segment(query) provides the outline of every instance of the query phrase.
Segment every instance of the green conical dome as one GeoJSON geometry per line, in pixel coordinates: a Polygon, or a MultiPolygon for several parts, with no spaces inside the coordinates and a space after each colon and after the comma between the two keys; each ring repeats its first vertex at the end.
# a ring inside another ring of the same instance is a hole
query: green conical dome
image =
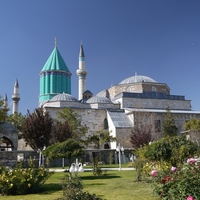
{"type": "Polygon", "coordinates": [[[55,47],[45,64],[42,70],[43,71],[58,70],[65,71],[70,73],[70,72],[61,55],[57,48],[58,47],[55,47]]]}
{"type": "Polygon", "coordinates": [[[51,99],[53,97],[58,94],[64,93],[71,94],[71,73],[57,48],[58,47],[55,47],[45,64],[40,73],[40,93],[39,102],[47,101],[51,99]]]}

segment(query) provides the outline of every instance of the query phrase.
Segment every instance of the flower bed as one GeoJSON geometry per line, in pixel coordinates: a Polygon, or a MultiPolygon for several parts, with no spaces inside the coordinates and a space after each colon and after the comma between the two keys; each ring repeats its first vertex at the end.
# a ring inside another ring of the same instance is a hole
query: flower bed
{"type": "Polygon", "coordinates": [[[200,184],[200,164],[196,162],[197,161],[193,158],[189,158],[186,163],[181,166],[176,167],[174,166],[171,167],[171,170],[165,171],[152,170],[151,174],[153,178],[153,182],[154,190],[155,193],[160,196],[160,199],[169,200],[179,200],[177,199],[184,200],[199,200],[200,198],[200,192],[199,188],[200,184]]]}

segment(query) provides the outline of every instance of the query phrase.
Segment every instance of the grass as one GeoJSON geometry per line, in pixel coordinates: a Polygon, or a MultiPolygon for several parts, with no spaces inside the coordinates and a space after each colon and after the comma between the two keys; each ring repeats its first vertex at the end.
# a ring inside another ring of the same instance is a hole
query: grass
{"type": "MultiPolygon", "coordinates": [[[[117,171],[107,171],[106,176],[93,176],[92,172],[79,173],[83,183],[84,190],[95,194],[104,199],[111,200],[130,200],[134,199],[145,200],[154,200],[157,198],[153,194],[151,186],[149,183],[141,182],[139,183],[134,181],[135,171],[129,170],[131,171],[121,171],[115,170],[117,171]]],[[[62,197],[62,192],[60,183],[62,178],[69,174],[66,172],[57,172],[47,180],[47,182],[43,185],[39,194],[20,195],[16,196],[1,196],[0,199],[3,200],[28,200],[32,199],[41,200],[54,200],[57,198],[62,197]]]]}

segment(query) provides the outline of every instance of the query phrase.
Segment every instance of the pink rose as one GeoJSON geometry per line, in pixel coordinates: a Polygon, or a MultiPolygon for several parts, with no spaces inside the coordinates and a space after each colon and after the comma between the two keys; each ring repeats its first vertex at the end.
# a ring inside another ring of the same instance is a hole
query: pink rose
{"type": "Polygon", "coordinates": [[[157,170],[152,170],[151,173],[152,176],[156,176],[157,174],[157,170]]]}
{"type": "Polygon", "coordinates": [[[192,196],[188,196],[186,200],[194,200],[194,198],[192,196]]]}
{"type": "Polygon", "coordinates": [[[187,161],[188,164],[192,164],[196,162],[196,159],[192,158],[189,158],[187,161]]]}
{"type": "Polygon", "coordinates": [[[175,172],[177,169],[177,167],[173,167],[172,165],[171,169],[171,172],[175,172]]]}

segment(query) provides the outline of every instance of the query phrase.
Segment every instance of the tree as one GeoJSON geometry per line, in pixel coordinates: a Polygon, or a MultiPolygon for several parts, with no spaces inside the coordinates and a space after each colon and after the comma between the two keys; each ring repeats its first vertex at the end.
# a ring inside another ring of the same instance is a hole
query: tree
{"type": "Polygon", "coordinates": [[[76,158],[81,156],[84,155],[85,151],[83,147],[83,146],[80,145],[80,143],[72,139],[69,139],[63,142],[60,142],[53,144],[42,151],[43,155],[47,157],[51,160],[57,158],[67,158],[69,162],[69,164],[71,164],[72,158],[76,158]]]}
{"type": "Polygon", "coordinates": [[[86,142],[89,144],[91,143],[94,144],[94,148],[96,149],[100,149],[102,146],[102,145],[112,142],[116,141],[116,137],[111,136],[109,131],[107,130],[99,130],[101,131],[97,131],[95,135],[89,136],[86,142]]]}
{"type": "Polygon", "coordinates": [[[8,107],[3,104],[5,103],[1,100],[1,96],[0,98],[0,122],[5,122],[7,120],[9,108],[8,107]]]}
{"type": "Polygon", "coordinates": [[[137,149],[144,146],[145,145],[149,144],[152,140],[151,134],[152,130],[152,126],[150,125],[144,125],[138,126],[139,125],[135,126],[131,132],[130,141],[134,149],[137,149]]]}
{"type": "Polygon", "coordinates": [[[59,142],[62,142],[67,140],[68,139],[73,138],[73,136],[70,125],[69,125],[68,121],[61,122],[61,121],[56,120],[54,123],[52,130],[52,136],[50,142],[52,144],[59,142]]]}
{"type": "Polygon", "coordinates": [[[178,129],[175,124],[175,121],[171,113],[169,108],[167,108],[166,111],[165,118],[163,124],[163,132],[164,136],[176,136],[178,131],[178,129]]]}
{"type": "Polygon", "coordinates": [[[22,131],[26,117],[20,113],[16,112],[15,113],[8,116],[7,121],[12,123],[19,131],[22,131]]]}
{"type": "Polygon", "coordinates": [[[53,120],[50,116],[48,112],[44,112],[42,108],[38,108],[31,114],[29,110],[28,110],[25,121],[24,122],[24,126],[22,132],[22,136],[27,144],[31,146],[34,150],[38,150],[38,149],[42,150],[45,146],[49,146],[50,142],[51,135],[53,124],[53,120]]]}
{"type": "Polygon", "coordinates": [[[188,121],[186,123],[185,121],[184,128],[185,131],[190,130],[196,130],[200,131],[200,120],[198,119],[193,118],[188,121]]]}
{"type": "MultiPolygon", "coordinates": [[[[95,135],[89,136],[86,141],[87,144],[94,144],[94,149],[99,149],[105,144],[116,141],[116,138],[110,135],[110,132],[107,130],[99,130],[101,131],[97,131],[95,135]]],[[[96,175],[101,175],[102,173],[101,167],[99,165],[99,160],[101,160],[101,152],[94,152],[92,153],[93,159],[93,174],[96,175]]]]}
{"type": "MultiPolygon", "coordinates": [[[[81,137],[84,136],[87,130],[87,127],[82,125],[81,124],[81,118],[76,112],[71,109],[67,107],[57,113],[58,119],[57,119],[59,123],[57,124],[67,126],[67,128],[65,132],[60,132],[62,133],[66,135],[66,134],[72,138],[76,139],[77,140],[81,140],[81,137]]],[[[59,134],[59,132],[56,132],[56,134],[59,134]]]]}

